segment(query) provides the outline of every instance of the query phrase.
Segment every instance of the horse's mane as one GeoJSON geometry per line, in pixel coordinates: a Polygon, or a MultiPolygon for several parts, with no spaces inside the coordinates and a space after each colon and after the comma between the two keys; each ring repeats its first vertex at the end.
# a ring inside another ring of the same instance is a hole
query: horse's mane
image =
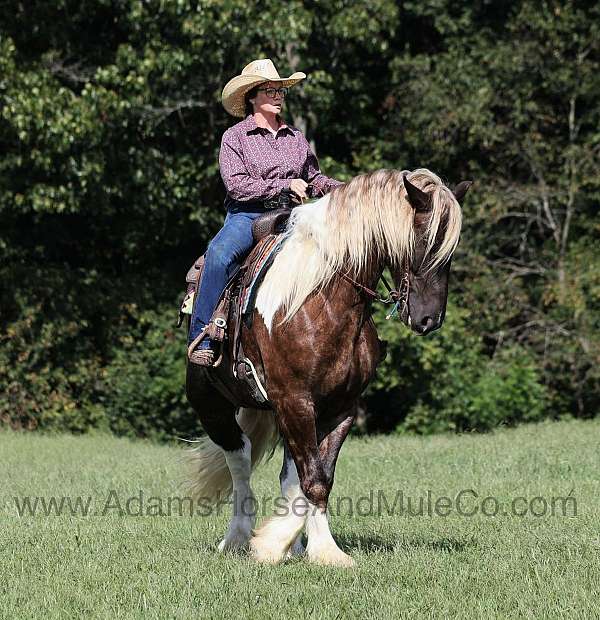
{"type": "Polygon", "coordinates": [[[398,266],[406,259],[411,259],[414,249],[414,211],[408,201],[402,176],[406,174],[410,182],[431,195],[432,212],[426,233],[426,247],[429,257],[428,268],[433,269],[449,259],[457,246],[461,228],[461,209],[452,191],[446,187],[438,176],[426,169],[418,169],[413,172],[383,169],[355,177],[345,185],[338,186],[327,196],[294,209],[285,232],[287,238],[259,290],[256,305],[270,331],[275,312],[280,308],[285,310],[284,323],[295,314],[309,294],[327,285],[337,271],[341,270],[358,275],[367,265],[368,260],[374,256],[386,259],[389,265],[398,266]],[[445,229],[444,239],[433,250],[440,226],[445,217],[445,229]]]}

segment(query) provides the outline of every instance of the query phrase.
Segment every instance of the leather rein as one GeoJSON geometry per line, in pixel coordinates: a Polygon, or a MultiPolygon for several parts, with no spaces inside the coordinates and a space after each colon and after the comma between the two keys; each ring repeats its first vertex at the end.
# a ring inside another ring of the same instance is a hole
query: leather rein
{"type": "Polygon", "coordinates": [[[361,292],[373,300],[385,304],[395,304],[385,318],[388,320],[399,311],[399,315],[402,320],[408,310],[409,293],[410,285],[408,269],[405,268],[399,290],[392,289],[386,278],[382,274],[379,279],[382,281],[389,294],[386,298],[381,297],[376,291],[356,281],[347,274],[342,272],[338,272],[341,277],[356,287],[361,292]]]}

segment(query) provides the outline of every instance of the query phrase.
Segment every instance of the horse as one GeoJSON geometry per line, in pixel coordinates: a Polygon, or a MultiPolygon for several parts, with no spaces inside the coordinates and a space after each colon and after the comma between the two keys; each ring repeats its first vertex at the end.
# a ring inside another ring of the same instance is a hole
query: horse
{"type": "Polygon", "coordinates": [[[401,321],[421,337],[441,327],[445,316],[451,260],[459,241],[462,221],[461,201],[472,182],[463,180],[452,192],[437,175],[426,169],[407,171],[384,169],[357,176],[324,196],[294,209],[284,231],[285,240],[258,290],[251,327],[244,327],[241,334],[243,349],[251,360],[268,394],[271,410],[237,407],[204,381],[196,365],[187,364],[186,393],[207,434],[191,452],[192,476],[189,482],[195,497],[213,501],[233,494],[233,515],[227,532],[218,546],[219,552],[248,550],[258,562],[277,563],[304,552],[311,563],[349,567],[355,561],[338,547],[331,533],[326,512],[339,452],[355,420],[359,397],[372,378],[385,353],[371,316],[377,284],[387,266],[396,287],[391,296],[401,321]],[[255,530],[256,503],[250,485],[251,470],[283,439],[283,463],[280,476],[281,495],[275,513],[255,530]],[[306,549],[301,542],[304,527],[307,538],[306,549]]]}

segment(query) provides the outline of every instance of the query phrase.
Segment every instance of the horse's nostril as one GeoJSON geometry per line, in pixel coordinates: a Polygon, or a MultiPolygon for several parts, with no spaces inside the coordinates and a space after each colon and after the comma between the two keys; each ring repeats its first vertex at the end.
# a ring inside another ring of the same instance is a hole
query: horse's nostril
{"type": "Polygon", "coordinates": [[[430,327],[433,322],[432,318],[429,316],[424,316],[421,320],[421,325],[426,328],[430,327]]]}

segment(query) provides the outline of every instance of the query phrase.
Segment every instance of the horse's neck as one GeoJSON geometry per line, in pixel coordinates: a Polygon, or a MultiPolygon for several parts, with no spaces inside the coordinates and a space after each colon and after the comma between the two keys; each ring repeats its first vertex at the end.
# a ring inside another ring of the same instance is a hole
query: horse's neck
{"type": "Polygon", "coordinates": [[[372,297],[365,291],[361,287],[374,291],[383,272],[385,265],[374,259],[370,259],[362,270],[358,273],[354,274],[350,273],[348,274],[356,284],[349,282],[343,277],[338,275],[339,280],[348,285],[342,289],[345,302],[353,305],[367,305],[372,301],[372,297]]]}
{"type": "Polygon", "coordinates": [[[370,257],[365,266],[357,276],[355,280],[362,285],[374,290],[382,275],[385,266],[382,261],[378,260],[374,257],[370,257]]]}

